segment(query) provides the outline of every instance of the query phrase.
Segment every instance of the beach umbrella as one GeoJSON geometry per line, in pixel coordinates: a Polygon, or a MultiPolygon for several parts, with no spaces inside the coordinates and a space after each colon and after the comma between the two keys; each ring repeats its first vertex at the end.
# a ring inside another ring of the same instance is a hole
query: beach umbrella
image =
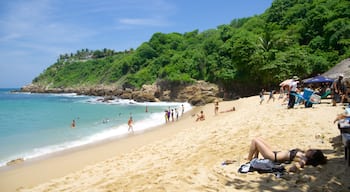
{"type": "Polygon", "coordinates": [[[334,80],[330,78],[320,75],[316,76],[311,78],[305,79],[304,78],[303,83],[307,84],[318,83],[332,83],[334,80]]]}
{"type": "Polygon", "coordinates": [[[337,79],[340,73],[344,75],[344,80],[350,78],[350,58],[348,58],[341,61],[341,62],[337,64],[325,73],[321,74],[322,75],[329,78],[337,79]]]}
{"type": "Polygon", "coordinates": [[[285,80],[278,85],[282,86],[280,87],[289,86],[292,81],[292,79],[289,79],[285,80]]]}

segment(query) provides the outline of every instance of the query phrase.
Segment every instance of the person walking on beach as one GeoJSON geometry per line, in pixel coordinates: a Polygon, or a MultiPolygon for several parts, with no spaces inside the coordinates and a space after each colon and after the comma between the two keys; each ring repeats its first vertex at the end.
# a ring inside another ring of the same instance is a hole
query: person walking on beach
{"type": "Polygon", "coordinates": [[[339,74],[339,76],[337,80],[333,82],[331,89],[332,91],[332,106],[336,106],[336,103],[340,102],[341,98],[341,94],[343,93],[343,88],[342,90],[343,86],[342,80],[343,78],[343,74],[339,74]]]}
{"type": "Polygon", "coordinates": [[[265,91],[263,88],[259,94],[260,100],[260,106],[262,104],[264,100],[264,95],[265,91]]]}
{"type": "Polygon", "coordinates": [[[169,111],[165,110],[165,123],[168,123],[169,119],[168,116],[168,112],[169,111]]]}
{"type": "Polygon", "coordinates": [[[215,115],[217,115],[219,110],[219,102],[217,99],[214,104],[214,111],[215,115]]]}
{"type": "Polygon", "coordinates": [[[292,80],[289,86],[289,94],[288,109],[293,108],[294,108],[295,100],[296,100],[295,95],[297,91],[297,86],[299,78],[296,76],[295,75],[292,79],[292,80]]]}
{"type": "Polygon", "coordinates": [[[174,121],[174,109],[171,109],[171,117],[173,123],[174,121]]]}
{"type": "Polygon", "coordinates": [[[168,114],[167,112],[168,118],[168,122],[172,121],[171,120],[171,110],[169,106],[168,109],[168,114]]]}
{"type": "Polygon", "coordinates": [[[268,104],[271,99],[272,99],[274,103],[275,99],[274,94],[275,90],[271,90],[269,94],[269,98],[267,102],[268,104]]]}
{"type": "Polygon", "coordinates": [[[184,113],[184,105],[182,103],[182,110],[181,117],[184,113]]]}
{"type": "Polygon", "coordinates": [[[133,119],[131,115],[128,121],[128,133],[131,129],[132,133],[134,133],[133,126],[133,119]]]}
{"type": "Polygon", "coordinates": [[[176,121],[177,119],[178,121],[179,115],[179,113],[177,108],[175,108],[176,121]]]}

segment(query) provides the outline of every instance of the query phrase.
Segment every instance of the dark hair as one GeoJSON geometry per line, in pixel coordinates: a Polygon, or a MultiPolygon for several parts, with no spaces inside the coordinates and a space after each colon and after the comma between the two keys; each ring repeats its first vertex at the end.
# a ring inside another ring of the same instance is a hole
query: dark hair
{"type": "Polygon", "coordinates": [[[315,166],[325,164],[327,163],[327,157],[325,156],[324,155],[322,151],[320,150],[311,149],[307,151],[305,155],[306,155],[307,159],[306,165],[310,165],[315,166]]]}

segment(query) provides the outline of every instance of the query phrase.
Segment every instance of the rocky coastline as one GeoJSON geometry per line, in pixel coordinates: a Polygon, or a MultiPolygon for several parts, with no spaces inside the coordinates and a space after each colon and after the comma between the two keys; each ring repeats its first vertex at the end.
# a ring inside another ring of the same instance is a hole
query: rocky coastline
{"type": "Polygon", "coordinates": [[[46,85],[34,84],[30,84],[25,86],[20,89],[20,92],[43,93],[75,93],[79,95],[101,96],[104,97],[104,101],[112,100],[117,98],[124,99],[129,99],[134,100],[138,102],[155,102],[164,101],[185,102],[189,102],[191,105],[198,106],[213,102],[214,100],[219,98],[220,93],[219,91],[219,87],[215,84],[208,83],[203,81],[196,81],[195,83],[184,85],[172,85],[161,83],[157,83],[150,85],[143,85],[141,89],[126,88],[115,86],[107,85],[85,86],[73,87],[53,88],[46,85]]]}

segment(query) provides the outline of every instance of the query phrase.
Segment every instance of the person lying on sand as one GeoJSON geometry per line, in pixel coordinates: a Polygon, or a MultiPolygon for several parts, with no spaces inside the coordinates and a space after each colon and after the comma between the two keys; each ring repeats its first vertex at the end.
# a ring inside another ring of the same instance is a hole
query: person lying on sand
{"type": "Polygon", "coordinates": [[[231,108],[233,109],[229,109],[224,111],[220,111],[220,113],[232,112],[235,111],[235,107],[231,108]]]}
{"type": "Polygon", "coordinates": [[[321,150],[313,149],[309,149],[305,152],[299,149],[293,149],[289,151],[273,151],[269,145],[261,138],[254,138],[251,143],[249,152],[248,157],[249,162],[254,158],[258,158],[259,152],[265,158],[273,161],[282,163],[287,161],[290,162],[294,162],[294,166],[290,167],[288,171],[293,172],[297,172],[301,168],[302,168],[306,165],[311,165],[316,166],[322,164],[327,164],[327,158],[321,150]]]}

